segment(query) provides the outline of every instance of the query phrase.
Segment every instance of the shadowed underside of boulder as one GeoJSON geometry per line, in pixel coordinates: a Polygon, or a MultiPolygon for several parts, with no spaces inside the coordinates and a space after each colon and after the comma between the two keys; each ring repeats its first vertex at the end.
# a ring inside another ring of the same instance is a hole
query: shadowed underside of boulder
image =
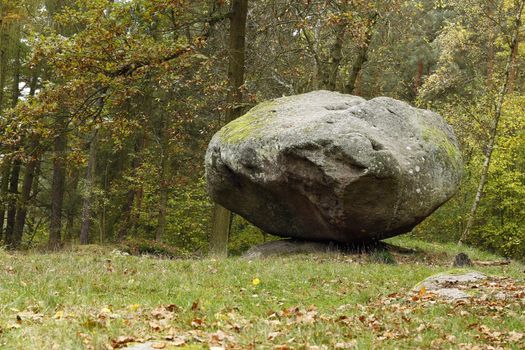
{"type": "MultiPolygon", "coordinates": [[[[243,258],[254,259],[281,256],[304,254],[324,254],[328,253],[341,254],[358,254],[375,252],[376,251],[381,252],[393,247],[383,242],[375,241],[368,244],[353,244],[332,242],[328,241],[318,242],[293,239],[280,239],[251,247],[248,251],[243,254],[243,258]]],[[[402,248],[395,247],[397,250],[402,248]]]]}
{"type": "Polygon", "coordinates": [[[250,221],[267,232],[280,236],[311,240],[325,240],[348,242],[386,238],[409,231],[457,192],[461,175],[461,159],[456,139],[451,129],[438,114],[428,111],[414,108],[403,102],[383,97],[367,101],[359,97],[324,91],[277,99],[259,105],[242,117],[225,126],[212,138],[206,156],[206,173],[209,193],[215,201],[250,221]]]}

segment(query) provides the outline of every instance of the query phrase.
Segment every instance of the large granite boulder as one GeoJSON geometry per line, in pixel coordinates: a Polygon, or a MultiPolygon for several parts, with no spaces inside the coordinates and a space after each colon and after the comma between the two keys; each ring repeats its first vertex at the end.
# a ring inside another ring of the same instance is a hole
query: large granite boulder
{"type": "Polygon", "coordinates": [[[383,239],[409,231],[451,197],[458,189],[462,171],[462,162],[456,138],[452,130],[439,115],[430,111],[415,108],[403,102],[384,97],[375,98],[368,101],[360,97],[325,91],[317,91],[300,95],[280,98],[260,104],[243,116],[223,127],[211,140],[206,156],[206,173],[209,195],[218,203],[245,218],[266,232],[280,236],[311,240],[326,240],[349,242],[383,239]]]}

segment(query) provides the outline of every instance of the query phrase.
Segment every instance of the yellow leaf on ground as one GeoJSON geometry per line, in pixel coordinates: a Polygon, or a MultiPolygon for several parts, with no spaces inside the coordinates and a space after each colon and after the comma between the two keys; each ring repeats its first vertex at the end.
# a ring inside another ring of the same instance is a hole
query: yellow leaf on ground
{"type": "Polygon", "coordinates": [[[131,304],[133,305],[129,305],[128,308],[129,310],[133,311],[137,311],[140,307],[140,305],[138,304],[131,304]]]}

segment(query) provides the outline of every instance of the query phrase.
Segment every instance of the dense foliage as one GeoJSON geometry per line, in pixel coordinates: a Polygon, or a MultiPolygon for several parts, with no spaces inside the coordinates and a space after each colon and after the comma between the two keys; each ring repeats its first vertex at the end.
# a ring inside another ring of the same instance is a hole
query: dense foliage
{"type": "MultiPolygon", "coordinates": [[[[54,249],[66,242],[98,243],[137,238],[162,241],[189,252],[206,252],[211,213],[203,179],[203,154],[210,137],[224,121],[228,88],[228,25],[230,2],[221,0],[0,0],[0,228],[3,244],[16,249],[46,242],[54,249]]],[[[386,95],[441,112],[454,127],[464,150],[465,176],[460,194],[415,230],[417,234],[434,239],[459,240],[478,184],[500,88],[505,78],[507,57],[511,57],[508,88],[487,183],[468,242],[518,257],[525,256],[525,106],[525,53],[519,44],[511,50],[512,27],[518,0],[399,0],[391,1],[355,0],[305,1],[265,0],[249,2],[247,35],[246,80],[242,89],[245,109],[270,98],[320,89],[335,90],[370,97],[386,95]]],[[[236,251],[268,237],[236,217],[232,242],[236,251]]]]}

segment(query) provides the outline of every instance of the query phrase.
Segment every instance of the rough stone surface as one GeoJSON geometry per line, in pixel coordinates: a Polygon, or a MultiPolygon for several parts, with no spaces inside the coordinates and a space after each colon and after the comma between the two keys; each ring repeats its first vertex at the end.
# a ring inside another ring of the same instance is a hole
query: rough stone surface
{"type": "Polygon", "coordinates": [[[456,139],[451,129],[438,114],[426,110],[416,109],[403,102],[384,97],[377,98],[367,101],[359,97],[324,91],[317,91],[301,95],[281,98],[260,104],[245,115],[222,128],[211,140],[206,156],[206,173],[209,193],[215,201],[245,218],[268,233],[291,238],[348,242],[386,238],[409,231],[457,192],[461,176],[462,162],[456,139]]]}
{"type": "Polygon", "coordinates": [[[462,274],[441,274],[429,277],[415,287],[413,291],[417,292],[424,288],[425,288],[427,292],[431,292],[445,299],[453,300],[462,299],[466,299],[470,297],[463,289],[469,284],[478,282],[487,279],[487,276],[482,273],[474,271],[462,274]]]}
{"type": "Polygon", "coordinates": [[[465,267],[469,267],[473,265],[471,260],[466,253],[459,253],[455,258],[454,260],[453,267],[459,267],[457,268],[465,267]]]}
{"type": "Polygon", "coordinates": [[[276,240],[252,247],[242,256],[248,259],[256,259],[277,256],[282,256],[298,254],[311,254],[334,253],[342,252],[342,249],[338,246],[331,243],[306,241],[290,240],[276,240]]]}
{"type": "Polygon", "coordinates": [[[147,342],[145,343],[141,343],[128,345],[125,349],[130,350],[152,350],[159,349],[159,347],[155,347],[156,344],[160,344],[159,343],[153,342],[147,342]]]}

